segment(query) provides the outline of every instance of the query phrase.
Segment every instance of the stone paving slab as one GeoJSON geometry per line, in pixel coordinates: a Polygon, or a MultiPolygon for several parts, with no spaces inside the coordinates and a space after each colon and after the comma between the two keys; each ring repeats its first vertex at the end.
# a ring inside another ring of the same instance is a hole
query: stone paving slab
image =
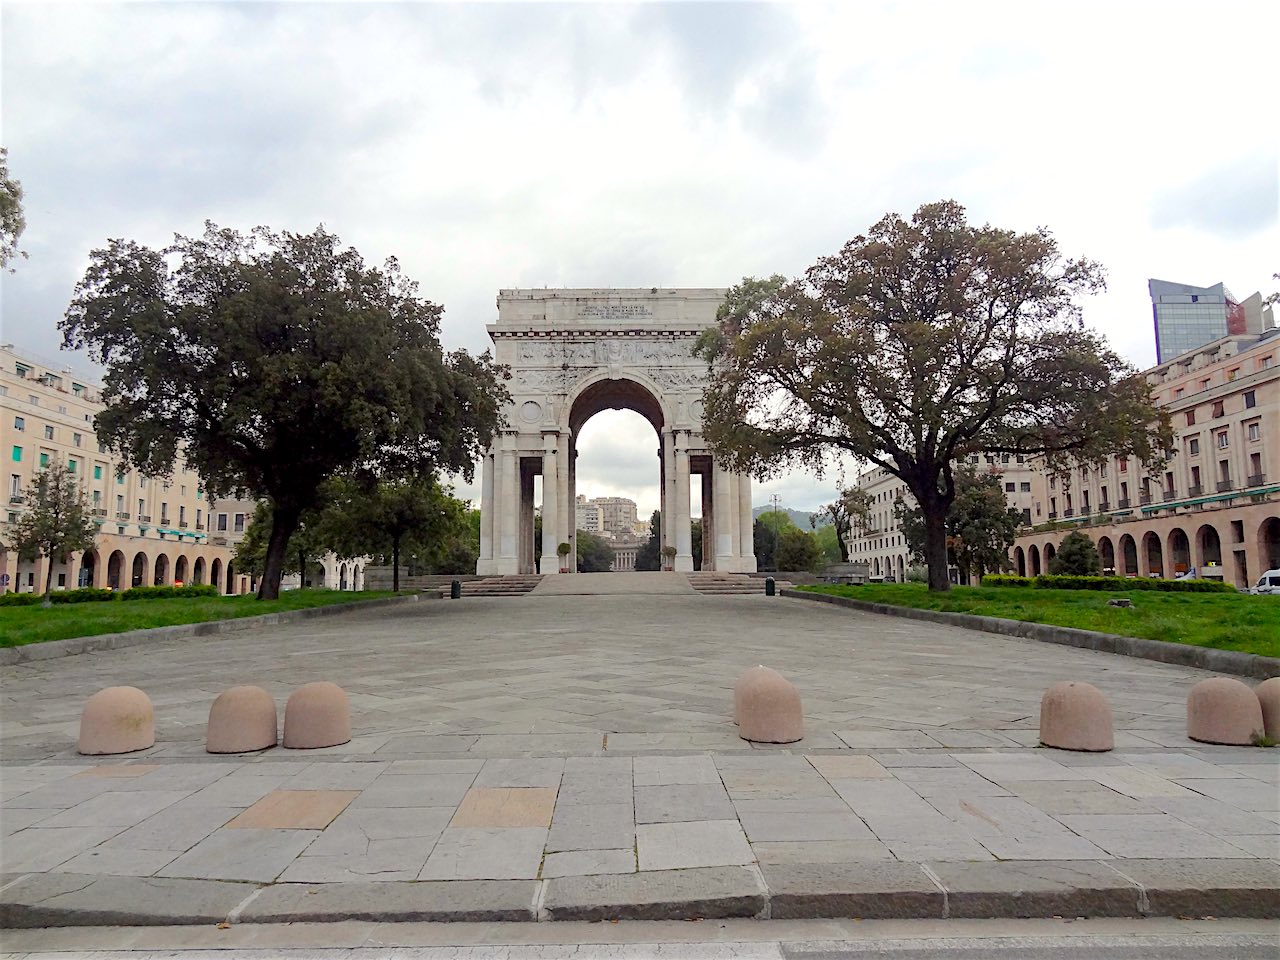
{"type": "Polygon", "coordinates": [[[745,867],[728,866],[631,874],[619,876],[589,876],[548,880],[541,907],[550,920],[648,920],[763,916],[768,902],[767,893],[758,873],[745,867]]]}
{"type": "Polygon", "coordinates": [[[536,919],[535,906],[538,884],[533,881],[458,881],[454,882],[386,883],[279,884],[265,889],[239,912],[240,922],[278,923],[353,920],[407,921],[515,921],[536,919]]]}
{"type": "Polygon", "coordinates": [[[8,928],[59,926],[190,924],[219,922],[256,890],[253,885],[205,880],[180,880],[122,877],[102,877],[73,874],[40,874],[20,879],[0,892],[0,926],[8,928]]]}

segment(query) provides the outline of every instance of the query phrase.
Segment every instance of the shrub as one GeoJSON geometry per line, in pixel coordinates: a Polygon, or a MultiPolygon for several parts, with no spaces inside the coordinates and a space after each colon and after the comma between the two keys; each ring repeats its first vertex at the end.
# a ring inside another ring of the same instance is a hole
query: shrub
{"type": "Polygon", "coordinates": [[[1078,531],[1073,531],[1064,537],[1049,565],[1049,575],[1065,575],[1096,576],[1101,574],[1102,566],[1096,546],[1088,536],[1078,531]]]}
{"type": "Polygon", "coordinates": [[[42,599],[42,595],[33,593],[5,593],[0,596],[0,606],[19,606],[34,605],[40,603],[42,599]]]}
{"type": "Polygon", "coordinates": [[[982,580],[982,587],[1031,587],[1048,589],[1115,591],[1211,592],[1236,592],[1234,586],[1215,580],[1170,580],[1155,578],[1129,578],[1108,576],[1056,575],[1037,575],[1033,578],[1011,575],[987,575],[982,580]]]}
{"type": "Polygon", "coordinates": [[[988,574],[981,579],[981,586],[988,587],[1029,587],[1033,585],[1032,579],[1027,577],[1014,575],[988,574]]]}
{"type": "Polygon", "coordinates": [[[52,592],[49,599],[56,604],[69,604],[89,602],[109,602],[115,600],[118,594],[109,589],[101,588],[83,587],[65,591],[52,592]]]}
{"type": "Polygon", "coordinates": [[[127,601],[137,600],[206,597],[217,596],[217,589],[211,584],[192,584],[179,587],[167,585],[133,587],[120,594],[120,598],[127,601]]]}

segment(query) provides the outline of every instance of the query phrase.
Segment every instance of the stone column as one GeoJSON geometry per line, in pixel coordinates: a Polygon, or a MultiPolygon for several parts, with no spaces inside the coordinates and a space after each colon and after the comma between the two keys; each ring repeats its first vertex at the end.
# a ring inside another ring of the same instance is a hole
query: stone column
{"type": "Polygon", "coordinates": [[[559,573],[560,563],[556,550],[560,537],[560,530],[558,504],[559,500],[558,461],[558,435],[549,433],[544,435],[544,447],[542,481],[543,493],[542,516],[542,554],[540,562],[540,572],[545,575],[559,573]]]}
{"type": "MultiPolygon", "coordinates": [[[[572,444],[571,435],[567,433],[558,437],[557,452],[557,474],[559,493],[558,528],[557,543],[566,542],[574,546],[574,533],[576,525],[575,493],[570,468],[570,449],[572,444]]],[[[574,571],[576,564],[576,557],[571,553],[567,560],[569,570],[574,571]]]]}
{"type": "MultiPolygon", "coordinates": [[[[675,431],[666,431],[662,438],[662,451],[664,467],[664,480],[662,510],[662,526],[664,534],[663,545],[677,545],[677,540],[675,519],[677,512],[676,503],[675,431]]],[[[667,559],[663,557],[663,564],[666,565],[667,559]]]]}
{"type": "MultiPolygon", "coordinates": [[[[687,447],[681,444],[680,440],[676,438],[674,455],[675,465],[675,505],[674,514],[676,555],[675,562],[675,571],[693,572],[693,565],[691,534],[690,485],[690,465],[687,447]]],[[[706,548],[704,541],[704,553],[706,548]]]]}
{"type": "Polygon", "coordinates": [[[66,583],[65,588],[69,590],[77,588],[83,553],[77,552],[68,555],[68,559],[65,566],[66,570],[66,583]]]}
{"type": "Polygon", "coordinates": [[[491,574],[493,570],[494,518],[495,510],[495,462],[493,452],[487,451],[482,460],[481,528],[480,533],[480,553],[477,564],[476,574],[491,574]]]}
{"type": "Polygon", "coordinates": [[[739,537],[739,555],[740,571],[749,573],[756,572],[757,564],[754,552],[754,521],[751,494],[751,477],[746,473],[738,475],[739,537]]]}
{"type": "Polygon", "coordinates": [[[514,438],[504,437],[501,452],[501,487],[495,498],[497,505],[495,520],[495,529],[499,537],[499,549],[494,572],[500,574],[517,574],[519,569],[517,525],[520,511],[521,490],[517,468],[517,455],[514,438]]]}
{"type": "MultiPolygon", "coordinates": [[[[738,512],[736,503],[731,503],[731,477],[718,463],[714,463],[712,468],[713,488],[713,508],[715,547],[715,570],[725,572],[731,571],[734,566],[734,537],[733,526],[738,512]]],[[[707,550],[704,537],[704,557],[707,550]]]]}

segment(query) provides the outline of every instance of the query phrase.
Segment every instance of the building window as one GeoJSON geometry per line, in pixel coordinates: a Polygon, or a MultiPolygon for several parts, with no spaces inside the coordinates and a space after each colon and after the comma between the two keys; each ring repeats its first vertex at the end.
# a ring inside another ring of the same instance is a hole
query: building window
{"type": "Polygon", "coordinates": [[[102,465],[94,465],[94,471],[93,475],[95,480],[102,480],[102,465]]]}
{"type": "Polygon", "coordinates": [[[1211,384],[1211,378],[1205,378],[1200,381],[1200,387],[1201,391],[1208,390],[1211,384]]]}
{"type": "Polygon", "coordinates": [[[1260,423],[1253,422],[1248,425],[1248,440],[1255,442],[1261,439],[1260,423]]]}
{"type": "Polygon", "coordinates": [[[140,498],[137,502],[138,504],[138,509],[137,511],[140,518],[145,514],[145,500],[140,498]]]}
{"type": "Polygon", "coordinates": [[[1020,492],[1027,493],[1031,492],[1031,486],[1030,482],[1020,482],[1020,492]]]}
{"type": "Polygon", "coordinates": [[[82,444],[82,435],[79,433],[73,433],[73,445],[79,448],[82,444]]]}
{"type": "Polygon", "coordinates": [[[240,513],[234,515],[234,532],[240,533],[244,531],[245,527],[245,515],[240,513]]]}
{"type": "Polygon", "coordinates": [[[41,453],[39,459],[39,463],[41,468],[47,467],[49,463],[49,454],[45,453],[41,453]]]}
{"type": "Polygon", "coordinates": [[[1191,438],[1188,442],[1188,451],[1190,456],[1195,456],[1199,454],[1199,438],[1191,438]]]}
{"type": "Polygon", "coordinates": [[[23,449],[22,446],[14,445],[12,449],[12,455],[11,455],[13,462],[21,462],[23,449]]]}
{"type": "Polygon", "coordinates": [[[1250,409],[1256,407],[1256,396],[1255,391],[1250,390],[1245,392],[1243,395],[1244,401],[1244,409],[1250,409]]]}
{"type": "Polygon", "coordinates": [[[118,514],[123,514],[125,507],[123,495],[117,495],[116,500],[116,510],[118,514]]]}
{"type": "Polygon", "coordinates": [[[11,498],[21,496],[22,487],[21,486],[21,475],[11,475],[10,494],[11,498]]]}
{"type": "Polygon", "coordinates": [[[1185,391],[1184,388],[1177,388],[1174,392],[1174,399],[1178,399],[1184,396],[1185,391]]]}
{"type": "Polygon", "coordinates": [[[168,524],[168,507],[167,502],[162,502],[161,507],[161,518],[160,522],[164,524],[168,524]]]}
{"type": "Polygon", "coordinates": [[[117,484],[121,486],[124,482],[124,474],[121,472],[117,472],[115,479],[117,484]]]}
{"type": "Polygon", "coordinates": [[[1016,487],[1014,482],[1006,482],[1005,487],[1006,492],[1011,493],[1015,492],[1016,487]]]}
{"type": "Polygon", "coordinates": [[[101,490],[94,490],[93,493],[92,500],[95,507],[99,507],[101,503],[102,495],[101,490]]]}
{"type": "Polygon", "coordinates": [[[1273,358],[1272,354],[1259,359],[1258,364],[1258,369],[1262,370],[1268,369],[1272,366],[1273,358]]]}
{"type": "Polygon", "coordinates": [[[73,458],[68,458],[68,472],[73,474],[77,472],[77,461],[73,458]]]}
{"type": "Polygon", "coordinates": [[[1227,381],[1232,381],[1236,379],[1241,368],[1237,367],[1232,369],[1227,372],[1226,377],[1227,381]]]}
{"type": "Polygon", "coordinates": [[[180,505],[179,508],[179,517],[178,517],[180,525],[185,525],[186,521],[185,505],[180,505]]]}
{"type": "Polygon", "coordinates": [[[1196,421],[1194,409],[1186,411],[1185,416],[1185,421],[1187,426],[1194,425],[1196,421]]]}
{"type": "Polygon", "coordinates": [[[47,440],[53,440],[55,436],[54,429],[53,425],[46,425],[44,429],[44,438],[47,440]]]}
{"type": "Polygon", "coordinates": [[[1215,418],[1220,418],[1224,416],[1224,400],[1219,400],[1214,402],[1212,412],[1212,416],[1215,418]]]}
{"type": "Polygon", "coordinates": [[[19,416],[15,416],[14,423],[15,430],[22,432],[25,432],[25,418],[19,416]]]}
{"type": "Polygon", "coordinates": [[[1226,449],[1229,445],[1229,435],[1227,431],[1222,431],[1216,435],[1217,439],[1217,449],[1226,449]]]}
{"type": "Polygon", "coordinates": [[[1118,461],[1119,472],[1124,473],[1128,471],[1128,464],[1127,457],[1118,461]]]}
{"type": "Polygon", "coordinates": [[[227,514],[223,513],[218,514],[217,529],[219,532],[223,532],[227,531],[227,514]]]}

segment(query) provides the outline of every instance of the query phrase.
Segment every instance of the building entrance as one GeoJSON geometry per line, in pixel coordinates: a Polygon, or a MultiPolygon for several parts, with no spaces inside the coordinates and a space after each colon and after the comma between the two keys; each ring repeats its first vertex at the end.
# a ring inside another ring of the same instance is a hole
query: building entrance
{"type": "Polygon", "coordinates": [[[720,289],[655,290],[621,289],[502,290],[498,296],[498,321],[488,326],[497,361],[512,368],[511,401],[505,424],[482,463],[481,548],[477,574],[533,573],[535,477],[541,476],[542,554],[537,565],[545,575],[562,569],[556,545],[569,542],[568,570],[576,568],[576,440],[584,423],[603,409],[631,409],[643,416],[656,430],[661,484],[662,545],[675,546],[674,569],[692,572],[690,477],[702,474],[703,569],[754,573],[750,478],[724,469],[703,441],[701,395],[706,382],[705,364],[691,353],[697,337],[712,324],[725,292],[720,289]]]}

